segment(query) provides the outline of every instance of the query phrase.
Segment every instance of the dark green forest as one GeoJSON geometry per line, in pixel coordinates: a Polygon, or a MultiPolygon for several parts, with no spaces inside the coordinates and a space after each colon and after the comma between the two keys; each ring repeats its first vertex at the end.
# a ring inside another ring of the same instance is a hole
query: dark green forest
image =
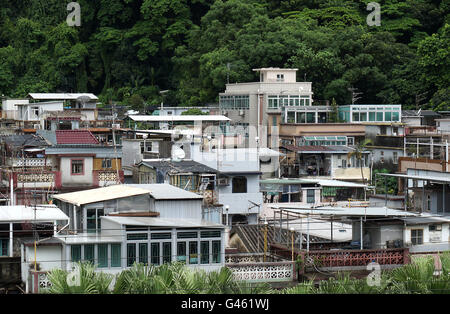
{"type": "Polygon", "coordinates": [[[417,107],[448,111],[450,99],[450,0],[381,0],[381,26],[368,26],[366,22],[369,0],[160,0],[77,0],[81,8],[81,26],[68,26],[66,22],[68,1],[54,0],[0,0],[0,94],[10,97],[23,97],[32,92],[90,92],[100,95],[102,102],[113,101],[130,105],[136,109],[161,103],[161,90],[169,90],[164,97],[164,104],[193,106],[218,102],[218,93],[224,91],[228,74],[230,83],[259,80],[253,69],[263,67],[298,67],[298,80],[312,81],[315,101],[335,99],[339,105],[351,102],[350,86],[363,93],[357,103],[396,103],[412,109],[417,107]]]}

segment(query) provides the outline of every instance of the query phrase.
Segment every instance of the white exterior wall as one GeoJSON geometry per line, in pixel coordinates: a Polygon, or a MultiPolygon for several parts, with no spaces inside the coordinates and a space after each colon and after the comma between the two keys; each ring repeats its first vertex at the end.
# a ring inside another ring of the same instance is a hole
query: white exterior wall
{"type": "Polygon", "coordinates": [[[154,210],[160,213],[160,218],[179,218],[198,219],[202,219],[202,199],[197,200],[178,200],[180,201],[172,200],[161,201],[155,200],[155,208],[154,210]]]}
{"type": "Polygon", "coordinates": [[[296,82],[296,71],[289,70],[283,69],[274,69],[272,70],[261,70],[260,73],[263,82],[277,82],[277,75],[281,74],[284,75],[284,82],[296,82]]]}
{"type": "MultiPolygon", "coordinates": [[[[36,251],[36,260],[39,265],[39,271],[49,271],[53,269],[62,269],[63,249],[61,245],[38,245],[36,251]]],[[[29,282],[28,280],[29,276],[29,270],[34,269],[34,263],[35,259],[34,252],[34,246],[26,246],[22,245],[22,256],[21,271],[22,281],[26,283],[26,291],[30,291],[29,282]]]]}
{"type": "Polygon", "coordinates": [[[436,120],[437,131],[443,133],[450,133],[450,120],[436,120]]]}
{"type": "Polygon", "coordinates": [[[2,118],[7,119],[12,119],[17,120],[19,119],[19,115],[18,106],[15,105],[18,104],[28,104],[30,100],[26,99],[6,99],[2,101],[2,118]]]}
{"type": "MultiPolygon", "coordinates": [[[[124,166],[130,167],[142,161],[143,157],[141,153],[141,151],[140,144],[141,140],[127,139],[122,139],[122,167],[126,167],[124,166]]],[[[132,175],[132,171],[124,169],[124,175],[126,176],[130,176],[132,175]]]]}
{"type": "Polygon", "coordinates": [[[61,157],[60,162],[61,178],[63,186],[80,185],[84,185],[91,186],[93,183],[93,157],[61,157]],[[84,159],[84,173],[81,175],[71,175],[71,159],[84,159]]]}

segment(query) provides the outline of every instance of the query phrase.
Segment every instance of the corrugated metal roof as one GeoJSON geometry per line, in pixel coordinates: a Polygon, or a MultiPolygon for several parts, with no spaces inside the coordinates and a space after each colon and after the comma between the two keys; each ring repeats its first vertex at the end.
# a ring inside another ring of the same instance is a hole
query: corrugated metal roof
{"type": "MultiPolygon", "coordinates": [[[[446,183],[450,183],[450,172],[446,177],[442,176],[424,175],[417,175],[399,174],[379,173],[379,175],[393,177],[403,178],[419,180],[446,183]]],[[[446,174],[448,173],[444,173],[442,174],[446,174]]]]}
{"type": "Polygon", "coordinates": [[[123,240],[122,236],[110,235],[99,233],[82,233],[75,235],[59,235],[55,237],[66,244],[79,244],[100,243],[115,243],[122,242],[123,240]]]}
{"type": "Polygon", "coordinates": [[[28,96],[34,99],[41,100],[39,99],[46,100],[75,100],[83,96],[88,97],[92,100],[98,100],[98,97],[91,93],[29,93],[28,96]]]}
{"type": "Polygon", "coordinates": [[[0,206],[0,222],[17,222],[30,221],[28,222],[37,221],[44,221],[49,222],[57,220],[67,220],[70,218],[61,211],[61,210],[54,205],[37,205],[35,210],[34,206],[16,205],[18,206],[0,206]]]}
{"type": "Polygon", "coordinates": [[[153,160],[147,160],[145,159],[140,163],[146,166],[160,170],[164,172],[171,171],[175,173],[183,173],[187,172],[198,173],[216,173],[216,170],[198,162],[191,160],[187,160],[173,161],[169,159],[153,160]]]}
{"type": "Polygon", "coordinates": [[[121,198],[145,194],[149,194],[149,190],[140,188],[120,184],[122,185],[113,185],[106,187],[99,188],[81,191],[68,193],[53,195],[53,198],[79,206],[86,204],[100,202],[108,200],[121,198]]]}
{"type": "Polygon", "coordinates": [[[165,227],[188,228],[194,228],[198,227],[205,228],[225,228],[224,225],[212,223],[208,221],[195,219],[164,218],[144,217],[127,217],[107,216],[103,216],[102,219],[112,221],[122,225],[134,225],[156,227],[165,227]]]}
{"type": "Polygon", "coordinates": [[[48,143],[41,137],[37,135],[33,134],[14,134],[16,135],[12,135],[2,136],[1,139],[8,145],[16,146],[21,147],[35,147],[48,146],[48,143]]]}
{"type": "Polygon", "coordinates": [[[168,116],[160,116],[140,115],[128,115],[133,121],[150,122],[159,122],[182,121],[232,121],[228,117],[220,115],[190,115],[168,116]]]}
{"type": "Polygon", "coordinates": [[[53,195],[53,198],[79,206],[86,204],[121,198],[129,197],[139,195],[148,194],[157,200],[196,199],[202,199],[203,196],[178,188],[169,184],[121,184],[117,185],[113,185],[106,187],[98,188],[75,192],[60,194],[53,195]]]}
{"type": "Polygon", "coordinates": [[[203,199],[203,196],[192,192],[187,191],[169,184],[126,184],[126,186],[129,186],[148,190],[153,198],[157,200],[183,199],[203,199]]]}
{"type": "Polygon", "coordinates": [[[329,206],[325,207],[319,207],[313,208],[308,206],[302,205],[289,205],[289,203],[280,203],[278,204],[270,205],[271,208],[286,210],[295,213],[307,215],[341,216],[356,216],[360,217],[367,216],[393,217],[412,216],[417,216],[420,214],[405,211],[397,210],[385,207],[333,207],[329,206]]]}
{"type": "Polygon", "coordinates": [[[286,178],[284,179],[270,179],[260,180],[261,185],[262,184],[304,184],[313,183],[318,184],[322,186],[341,187],[354,187],[356,188],[361,187],[359,188],[367,187],[367,185],[350,182],[338,180],[313,179],[292,179],[286,178]]]}

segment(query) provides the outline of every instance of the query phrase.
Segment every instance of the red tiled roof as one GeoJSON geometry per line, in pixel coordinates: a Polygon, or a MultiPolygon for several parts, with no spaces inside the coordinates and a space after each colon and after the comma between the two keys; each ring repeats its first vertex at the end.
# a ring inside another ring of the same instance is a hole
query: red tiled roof
{"type": "Polygon", "coordinates": [[[56,138],[57,144],[99,144],[98,140],[96,139],[90,131],[86,130],[56,130],[56,138]]]}

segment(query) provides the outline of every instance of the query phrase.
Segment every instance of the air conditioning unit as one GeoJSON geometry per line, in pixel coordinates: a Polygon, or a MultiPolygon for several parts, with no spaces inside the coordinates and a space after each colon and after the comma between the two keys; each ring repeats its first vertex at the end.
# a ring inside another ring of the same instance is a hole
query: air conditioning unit
{"type": "Polygon", "coordinates": [[[240,110],[239,113],[240,116],[244,116],[244,110],[240,110]]]}
{"type": "Polygon", "coordinates": [[[207,177],[202,177],[201,180],[202,185],[204,183],[208,184],[210,181],[211,180],[207,177]]]}
{"type": "Polygon", "coordinates": [[[37,130],[40,129],[41,129],[41,125],[39,124],[33,124],[33,128],[37,130]]]}
{"type": "Polygon", "coordinates": [[[120,124],[112,124],[112,128],[115,129],[116,129],[120,128],[120,124]]]}
{"type": "Polygon", "coordinates": [[[225,110],[222,110],[222,115],[226,115],[225,116],[229,113],[225,110]]]}
{"type": "Polygon", "coordinates": [[[229,185],[228,180],[228,178],[218,178],[217,181],[217,185],[221,186],[225,186],[229,185]]]}

